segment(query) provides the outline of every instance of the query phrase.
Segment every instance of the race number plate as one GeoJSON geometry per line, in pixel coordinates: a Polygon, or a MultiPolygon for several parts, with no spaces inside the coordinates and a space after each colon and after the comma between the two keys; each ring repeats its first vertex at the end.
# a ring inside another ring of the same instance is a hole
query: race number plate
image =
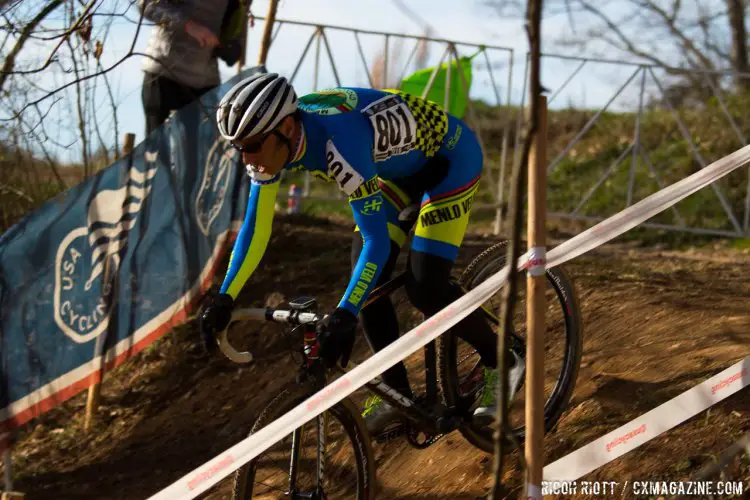
{"type": "Polygon", "coordinates": [[[382,98],[372,103],[361,111],[369,118],[374,131],[373,158],[375,162],[387,160],[390,156],[405,154],[414,149],[417,139],[417,123],[411,112],[404,102],[394,95],[390,95],[382,98]]]}

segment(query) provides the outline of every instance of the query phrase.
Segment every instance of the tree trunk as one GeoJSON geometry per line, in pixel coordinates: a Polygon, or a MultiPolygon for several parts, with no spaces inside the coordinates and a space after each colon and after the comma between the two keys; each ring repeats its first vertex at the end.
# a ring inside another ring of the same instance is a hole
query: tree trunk
{"type": "MultiPolygon", "coordinates": [[[[733,70],[737,73],[750,73],[750,69],[748,65],[747,35],[745,27],[745,11],[744,0],[726,0],[728,14],[731,33],[731,38],[732,48],[731,53],[733,70]]],[[[750,78],[740,76],[735,73],[735,84],[737,88],[746,91],[750,90],[750,78]]]]}

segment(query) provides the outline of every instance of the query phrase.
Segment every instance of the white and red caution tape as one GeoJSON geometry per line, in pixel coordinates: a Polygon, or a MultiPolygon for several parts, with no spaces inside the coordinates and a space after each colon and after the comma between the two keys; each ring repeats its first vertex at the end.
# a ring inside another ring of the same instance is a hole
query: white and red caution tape
{"type": "Polygon", "coordinates": [[[750,356],[665,403],[609,433],[546,466],[543,471],[544,481],[556,481],[575,480],[634,449],[714,405],[750,384],[750,356]]]}
{"type": "Polygon", "coordinates": [[[526,500],[542,500],[543,497],[541,487],[530,483],[526,483],[526,500]]]}
{"type": "Polygon", "coordinates": [[[543,276],[546,271],[546,249],[543,247],[531,247],[527,253],[527,257],[526,270],[530,276],[543,276]]]}
{"type": "MultiPolygon", "coordinates": [[[[509,266],[505,267],[474,289],[392,343],[284,415],[186,475],[151,497],[152,500],[190,499],[194,498],[261,453],[295,429],[340,401],[389,368],[418,350],[471,313],[503,286],[509,273],[509,266]]],[[[574,258],[624,233],[734,170],[750,163],[750,145],[745,147],[715,162],[696,173],[644,199],[556,247],[548,253],[546,266],[550,268],[574,258]]],[[[527,265],[528,256],[524,254],[517,264],[520,269],[527,265]]]]}

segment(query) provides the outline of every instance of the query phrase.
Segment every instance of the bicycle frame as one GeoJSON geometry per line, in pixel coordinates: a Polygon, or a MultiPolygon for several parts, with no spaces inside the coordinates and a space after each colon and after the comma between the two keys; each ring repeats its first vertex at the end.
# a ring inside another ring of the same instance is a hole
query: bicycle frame
{"type": "MultiPolygon", "coordinates": [[[[436,347],[434,340],[424,347],[426,388],[426,400],[425,407],[437,410],[439,414],[433,415],[428,414],[413,401],[386,384],[379,377],[365,384],[365,388],[389,403],[418,427],[433,434],[445,434],[455,429],[461,424],[463,419],[461,409],[451,408],[446,408],[438,402],[436,347]]],[[[379,299],[389,295],[406,284],[407,271],[403,271],[371,292],[362,309],[379,299]]],[[[499,318],[482,304],[481,309],[489,321],[495,325],[499,325],[499,318]]]]}
{"type": "MultiPolygon", "coordinates": [[[[392,293],[396,290],[405,285],[407,273],[405,270],[398,274],[398,275],[382,285],[374,289],[369,296],[362,308],[363,309],[373,302],[384,296],[390,295],[392,293]]],[[[493,312],[486,308],[483,303],[480,307],[483,313],[490,322],[495,325],[499,325],[499,319],[493,312]]]]}
{"type": "MultiPolygon", "coordinates": [[[[481,389],[481,363],[473,352],[467,352],[466,345],[458,345],[459,338],[466,342],[460,328],[453,327],[441,340],[441,345],[431,342],[424,346],[426,390],[426,397],[408,398],[384,382],[381,375],[367,382],[361,380],[356,384],[391,405],[401,422],[369,435],[360,414],[361,410],[351,395],[315,417],[308,415],[306,424],[297,424],[290,442],[284,441],[282,448],[291,444],[291,461],[288,465],[288,485],[282,478],[278,489],[286,487],[289,498],[323,500],[330,484],[340,485],[339,475],[329,476],[327,468],[342,457],[338,447],[339,433],[333,435],[328,421],[336,421],[344,430],[343,437],[351,442],[350,447],[357,465],[357,492],[369,491],[375,461],[368,437],[382,443],[403,435],[411,446],[420,449],[428,447],[453,430],[458,430],[473,445],[485,451],[491,451],[493,440],[484,420],[476,420],[472,410],[481,389]],[[304,474],[305,481],[297,485],[300,469],[309,467],[307,457],[317,455],[316,484],[310,484],[311,474],[304,474]],[[437,349],[447,362],[444,383],[438,384],[437,367],[437,349]],[[331,455],[329,449],[332,435],[337,444],[336,453],[331,455]],[[312,433],[317,445],[299,439],[312,433]],[[439,401],[448,403],[438,404],[440,389],[446,390],[439,401]],[[302,444],[313,453],[301,453],[302,444]]],[[[329,375],[349,372],[337,367],[328,371],[319,357],[318,326],[326,316],[317,314],[316,300],[311,297],[298,297],[288,302],[289,310],[271,309],[237,309],[233,314],[233,320],[252,319],[286,323],[294,326],[292,333],[295,338],[304,337],[303,360],[296,386],[286,390],[267,405],[253,427],[253,432],[287,412],[294,405],[319,395],[317,391],[325,387],[329,375]]],[[[549,430],[559,418],[570,398],[580,364],[581,341],[580,314],[573,287],[560,269],[560,275],[548,270],[547,276],[563,314],[562,331],[565,343],[563,365],[552,393],[545,403],[545,426],[549,430]]],[[[499,242],[481,253],[461,275],[462,290],[472,289],[502,266],[504,242],[499,242]]],[[[378,300],[389,300],[388,296],[399,288],[408,284],[409,274],[408,268],[371,292],[363,307],[369,307],[378,300]]],[[[511,327],[507,333],[513,354],[525,357],[525,343],[522,332],[511,327]]],[[[238,475],[237,484],[244,492],[250,474],[255,474],[252,466],[247,469],[245,476],[238,475]]],[[[481,314],[495,327],[500,323],[484,303],[481,314]]],[[[222,351],[232,360],[238,353],[226,342],[222,351]]],[[[512,429],[516,438],[524,439],[524,428],[512,429]]],[[[272,470],[278,469],[278,459],[270,457],[272,470]]],[[[220,334],[226,340],[226,330],[220,334]]]]}
{"type": "MultiPolygon", "coordinates": [[[[394,407],[420,430],[433,435],[449,433],[463,423],[462,408],[445,408],[438,400],[436,345],[433,341],[424,346],[426,387],[426,402],[421,406],[386,384],[378,377],[367,383],[363,388],[383,399],[394,407]],[[429,408],[433,410],[432,415],[422,408],[429,408]]],[[[288,310],[266,308],[262,309],[239,309],[233,312],[232,322],[242,320],[264,320],[305,326],[304,335],[306,370],[318,380],[321,386],[325,385],[324,371],[311,370],[319,361],[317,355],[317,335],[314,326],[324,318],[313,311],[315,304],[314,299],[295,300],[299,304],[304,304],[301,308],[288,310]]],[[[380,298],[390,295],[406,283],[407,272],[403,271],[384,284],[373,290],[364,305],[363,309],[380,298]]],[[[229,359],[239,363],[246,363],[253,359],[251,354],[237,352],[229,343],[226,337],[228,329],[219,335],[217,339],[220,348],[229,359]]],[[[482,306],[482,310],[489,321],[496,325],[500,322],[491,311],[482,306]]],[[[342,373],[348,370],[338,368],[342,373]]]]}

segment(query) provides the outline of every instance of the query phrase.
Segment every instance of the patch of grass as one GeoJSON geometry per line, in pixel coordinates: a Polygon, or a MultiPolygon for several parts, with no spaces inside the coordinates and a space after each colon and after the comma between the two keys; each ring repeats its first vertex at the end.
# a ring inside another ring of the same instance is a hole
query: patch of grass
{"type": "Polygon", "coordinates": [[[641,227],[637,227],[618,237],[618,241],[640,242],[642,246],[646,246],[661,245],[668,248],[678,250],[693,247],[702,247],[713,244],[719,241],[724,241],[725,238],[718,236],[698,234],[641,227]]]}
{"type": "MultiPolygon", "coordinates": [[[[580,215],[610,216],[626,207],[629,193],[634,203],[698,171],[706,165],[743,147],[717,100],[712,98],[699,109],[678,109],[677,112],[687,132],[685,136],[672,111],[655,106],[644,109],[640,123],[640,152],[624,152],[634,143],[636,113],[604,112],[589,130],[574,144],[570,144],[583,127],[594,115],[597,110],[549,110],[547,159],[552,163],[566,148],[569,152],[558,162],[548,178],[548,211],[553,212],[572,212],[598,182],[602,181],[579,210],[580,215]],[[622,153],[621,161],[603,181],[605,174],[622,153]]],[[[689,227],[732,231],[733,227],[725,210],[712,188],[708,187],[693,194],[675,206],[679,216],[670,209],[653,217],[650,222],[678,226],[682,220],[689,227]]],[[[735,216],[741,222],[744,211],[749,171],[745,169],[739,169],[714,183],[726,198],[735,216]]],[[[746,135],[750,135],[750,117],[744,110],[750,107],[750,94],[731,94],[726,97],[726,104],[739,130],[746,135]]],[[[484,106],[479,112],[482,130],[487,138],[501,137],[504,128],[514,123],[500,120],[498,110],[484,106]]],[[[692,244],[694,237],[679,237],[663,231],[646,229],[638,235],[672,245],[692,244]]],[[[485,140],[486,154],[492,158],[499,154],[501,141],[485,140]]],[[[509,195],[509,186],[506,186],[505,200],[509,195]]],[[[508,158],[513,158],[514,151],[510,150],[508,158]]],[[[515,108],[510,115],[518,113],[515,108]]]]}
{"type": "Polygon", "coordinates": [[[678,462],[673,465],[673,469],[677,472],[682,472],[691,469],[694,465],[692,460],[689,457],[678,462]]]}
{"type": "Polygon", "coordinates": [[[731,246],[732,248],[741,250],[748,249],[750,248],[750,238],[738,238],[740,239],[736,239],[731,242],[731,246]]]}

